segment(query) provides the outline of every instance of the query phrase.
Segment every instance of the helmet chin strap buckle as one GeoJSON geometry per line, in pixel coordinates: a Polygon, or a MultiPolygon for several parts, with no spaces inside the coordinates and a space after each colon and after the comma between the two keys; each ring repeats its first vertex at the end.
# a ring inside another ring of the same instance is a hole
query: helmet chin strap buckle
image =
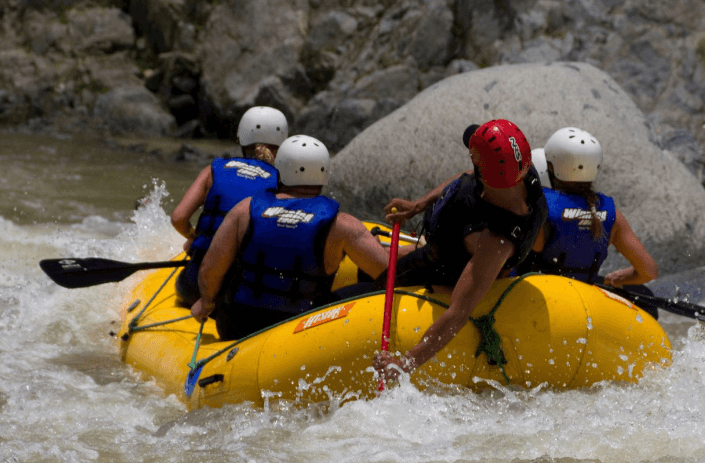
{"type": "Polygon", "coordinates": [[[519,226],[515,226],[511,233],[510,234],[512,238],[518,239],[521,233],[521,229],[519,226]]]}

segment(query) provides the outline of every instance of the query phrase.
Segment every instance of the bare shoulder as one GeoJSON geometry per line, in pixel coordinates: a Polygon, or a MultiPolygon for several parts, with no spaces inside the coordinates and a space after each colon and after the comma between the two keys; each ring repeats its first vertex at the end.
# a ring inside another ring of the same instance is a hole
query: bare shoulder
{"type": "Polygon", "coordinates": [[[621,212],[618,208],[615,207],[615,210],[616,222],[621,222],[619,223],[627,222],[626,218],[621,212]]]}
{"type": "Polygon", "coordinates": [[[200,175],[206,176],[210,176],[212,173],[213,166],[209,164],[203,168],[199,174],[200,175]]]}
{"type": "Polygon", "coordinates": [[[197,177],[203,180],[208,179],[212,179],[212,166],[210,165],[206,165],[201,171],[197,177]]]}
{"type": "Polygon", "coordinates": [[[341,226],[352,227],[360,226],[364,227],[361,221],[354,216],[348,213],[344,212],[339,212],[337,215],[336,220],[341,226]]]}
{"type": "Polygon", "coordinates": [[[199,174],[194,182],[194,185],[198,185],[201,188],[207,190],[211,187],[213,182],[212,167],[213,166],[209,165],[204,167],[199,174]]]}
{"type": "Polygon", "coordinates": [[[250,198],[246,198],[232,208],[224,218],[215,235],[214,240],[219,239],[226,239],[232,242],[232,237],[235,236],[241,239],[244,235],[249,224],[250,218],[249,207],[250,209],[250,198]]]}
{"type": "Polygon", "coordinates": [[[245,220],[249,220],[249,212],[251,201],[249,197],[242,200],[229,211],[226,215],[221,226],[225,226],[228,224],[232,224],[235,222],[245,220]]]}
{"type": "Polygon", "coordinates": [[[241,214],[246,213],[249,215],[249,211],[251,203],[251,197],[247,197],[241,201],[234,207],[233,207],[229,213],[241,214]]]}
{"type": "Polygon", "coordinates": [[[626,218],[619,209],[615,208],[615,215],[616,215],[610,238],[610,243],[613,244],[616,242],[625,239],[623,238],[630,235],[634,233],[629,223],[626,218]]]}
{"type": "Polygon", "coordinates": [[[615,221],[614,226],[617,231],[625,231],[631,229],[630,225],[627,220],[625,216],[623,215],[619,209],[615,208],[615,221]]]}
{"type": "Polygon", "coordinates": [[[343,212],[339,212],[335,220],[334,227],[332,228],[336,229],[336,232],[349,237],[352,236],[356,236],[360,234],[367,233],[368,231],[364,224],[353,215],[343,212]]]}

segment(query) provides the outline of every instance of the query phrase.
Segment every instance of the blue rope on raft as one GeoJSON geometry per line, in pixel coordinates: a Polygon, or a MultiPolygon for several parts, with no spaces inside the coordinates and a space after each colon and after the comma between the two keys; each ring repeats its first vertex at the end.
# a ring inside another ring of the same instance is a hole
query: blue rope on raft
{"type": "MultiPolygon", "coordinates": [[[[192,314],[166,321],[143,325],[138,325],[139,321],[141,317],[154,300],[179,269],[174,269],[147,302],[139,313],[131,319],[126,332],[121,338],[126,341],[130,334],[140,331],[145,331],[152,328],[174,323],[192,318],[192,314]]],[[[196,361],[196,357],[200,344],[204,323],[202,321],[197,337],[192,359],[189,365],[192,371],[202,367],[210,361],[233,348],[239,341],[235,341],[224,348],[203,359],[196,361]]]]}

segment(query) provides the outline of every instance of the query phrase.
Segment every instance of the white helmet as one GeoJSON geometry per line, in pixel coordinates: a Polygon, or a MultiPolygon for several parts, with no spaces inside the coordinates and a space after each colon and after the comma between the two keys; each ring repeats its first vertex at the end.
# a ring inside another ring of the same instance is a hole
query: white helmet
{"type": "Polygon", "coordinates": [[[327,185],[329,177],[330,158],[328,150],[323,143],[312,137],[304,135],[295,135],[284,140],[279,148],[274,165],[278,169],[281,183],[288,186],[307,185],[327,185]]]}
{"type": "Polygon", "coordinates": [[[250,108],[245,112],[240,121],[237,135],[241,146],[246,146],[258,143],[274,145],[279,146],[288,137],[288,126],[286,118],[282,112],[274,108],[258,106],[250,108]]]}
{"type": "Polygon", "coordinates": [[[552,188],[552,187],[548,173],[547,164],[544,148],[537,148],[532,150],[531,149],[532,158],[532,162],[538,173],[542,187],[552,188]]]}
{"type": "Polygon", "coordinates": [[[588,132],[574,127],[566,127],[555,132],[548,140],[544,146],[546,161],[552,163],[554,176],[562,181],[573,182],[592,182],[597,179],[603,159],[603,150],[598,140],[588,132]]]}

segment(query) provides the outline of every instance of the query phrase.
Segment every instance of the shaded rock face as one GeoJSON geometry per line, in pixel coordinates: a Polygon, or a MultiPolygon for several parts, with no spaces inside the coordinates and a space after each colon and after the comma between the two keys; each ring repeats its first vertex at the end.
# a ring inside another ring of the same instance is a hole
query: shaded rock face
{"type": "MultiPolygon", "coordinates": [[[[511,84],[525,89],[520,105],[506,106],[509,117],[526,122],[529,139],[538,144],[553,130],[568,123],[586,128],[597,126],[591,115],[616,102],[642,111],[641,120],[627,132],[599,132],[600,140],[620,136],[624,144],[645,137],[653,143],[644,152],[665,159],[661,176],[680,178],[675,166],[704,182],[705,112],[705,2],[698,0],[671,2],[643,0],[207,0],[0,0],[0,125],[34,130],[89,131],[234,139],[239,118],[251,105],[269,105],[281,109],[289,120],[291,133],[305,133],[324,141],[333,154],[347,148],[349,144],[379,120],[387,124],[413,99],[418,106],[424,92],[449,86],[448,76],[462,75],[462,79],[477,79],[499,66],[532,63],[557,71],[546,64],[562,62],[588,63],[603,71],[609,85],[590,82],[590,90],[564,85],[562,99],[554,99],[554,117],[527,117],[543,107],[540,81],[531,87],[500,72],[488,86],[474,89],[484,98],[511,84]],[[559,116],[579,100],[583,105],[568,118],[559,116]]],[[[393,139],[368,147],[379,158],[418,164],[392,191],[384,182],[370,184],[363,201],[371,212],[394,195],[409,197],[442,181],[440,173],[464,168],[460,158],[445,158],[450,130],[466,120],[437,124],[456,112],[465,95],[457,94],[444,109],[427,100],[426,120],[439,130],[426,133],[422,141],[406,133],[408,120],[397,119],[398,130],[388,132],[391,138],[409,137],[401,152],[393,139]],[[418,156],[428,155],[441,160],[430,166],[418,156]]],[[[700,236],[699,221],[673,213],[681,209],[700,210],[686,194],[683,205],[672,206],[649,239],[653,245],[680,237],[685,243],[700,236]]],[[[652,216],[646,209],[656,207],[628,188],[620,193],[631,220],[652,216]]],[[[459,113],[476,121],[496,115],[507,103],[473,98],[471,114],[459,113]]],[[[601,186],[609,193],[618,189],[608,182],[617,177],[643,184],[633,173],[644,167],[634,158],[635,169],[622,169],[619,176],[606,170],[601,186]]],[[[661,194],[678,203],[674,191],[654,189],[646,198],[661,194]]],[[[563,77],[570,67],[560,64],[564,74],[545,74],[546,82],[563,77]]],[[[608,153],[634,153],[612,146],[608,153]]],[[[340,187],[341,199],[352,193],[340,187]]],[[[687,245],[673,255],[688,254],[687,245]]],[[[352,176],[346,187],[356,189],[352,176]]]]}
{"type": "Polygon", "coordinates": [[[516,123],[526,135],[532,147],[541,147],[556,129],[567,126],[576,126],[588,131],[599,139],[605,154],[602,172],[596,184],[596,189],[614,197],[618,209],[624,213],[634,230],[657,260],[663,272],[673,272],[702,262],[705,255],[705,190],[678,158],[651,142],[647,118],[629,96],[607,73],[585,63],[554,63],[549,65],[505,65],[453,76],[435,84],[392,113],[369,127],[349,143],[332,161],[332,179],[327,191],[348,210],[361,217],[383,219],[383,207],[393,197],[416,199],[454,174],[471,168],[468,151],[462,144],[462,134],[467,125],[497,118],[506,118],[516,123]]]}
{"type": "Polygon", "coordinates": [[[204,103],[204,111],[201,115],[208,130],[216,132],[221,137],[235,138],[238,124],[243,113],[252,105],[265,105],[281,108],[290,121],[301,108],[303,103],[298,98],[310,96],[313,92],[303,67],[298,61],[298,50],[303,46],[303,29],[306,25],[307,3],[299,0],[284,2],[238,2],[237,8],[226,2],[215,6],[204,27],[201,51],[201,97],[204,103]]]}
{"type": "Polygon", "coordinates": [[[563,61],[589,62],[608,73],[646,114],[653,129],[651,139],[675,153],[702,182],[705,130],[705,4],[700,0],[665,2],[653,0],[293,0],[223,0],[219,1],[183,0],[0,0],[0,123],[14,125],[38,118],[49,122],[83,116],[78,126],[90,126],[93,106],[101,94],[121,85],[145,86],[159,97],[159,108],[175,117],[174,135],[233,138],[241,114],[254,103],[279,107],[289,117],[292,133],[307,133],[324,141],[332,152],[337,152],[365,128],[406,103],[420,91],[450,75],[495,65],[563,61]]]}
{"type": "Polygon", "coordinates": [[[7,0],[0,2],[3,11],[0,17],[0,123],[7,125],[27,124],[32,127],[39,127],[56,121],[62,130],[102,130],[122,132],[142,127],[137,132],[146,135],[166,135],[173,129],[173,117],[158,98],[153,95],[136,107],[129,105],[135,94],[147,91],[134,55],[137,40],[131,17],[121,9],[123,2],[102,2],[100,6],[91,2],[51,1],[26,2],[7,0]],[[110,112],[95,108],[99,101],[105,101],[107,93],[111,99],[126,97],[121,104],[113,104],[110,112]],[[146,119],[154,119],[155,115],[171,123],[141,125],[146,119]]]}

